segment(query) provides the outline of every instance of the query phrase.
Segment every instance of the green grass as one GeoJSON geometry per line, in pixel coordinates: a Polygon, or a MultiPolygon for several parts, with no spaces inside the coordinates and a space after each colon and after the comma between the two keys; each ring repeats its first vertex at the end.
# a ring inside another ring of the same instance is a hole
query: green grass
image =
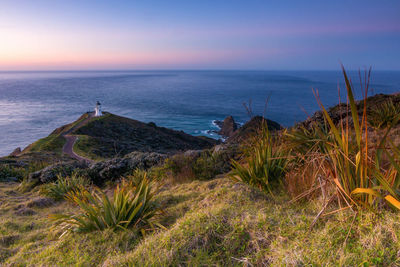
{"type": "Polygon", "coordinates": [[[75,153],[83,157],[98,161],[100,160],[104,160],[105,158],[101,156],[99,156],[101,149],[102,144],[99,141],[92,137],[85,135],[79,135],[77,140],[75,143],[73,148],[75,153]]]}
{"type": "Polygon", "coordinates": [[[46,151],[57,152],[55,153],[60,154],[62,153],[62,149],[66,141],[65,138],[60,135],[56,134],[52,134],[47,137],[40,139],[29,146],[24,152],[39,152],[46,151]]]}
{"type": "MultiPolygon", "coordinates": [[[[397,256],[400,246],[398,239],[400,235],[399,214],[386,211],[377,216],[369,211],[360,212],[352,224],[353,213],[346,211],[323,217],[310,231],[310,225],[323,204],[321,199],[289,205],[287,196],[278,194],[272,199],[261,192],[242,184],[237,184],[226,178],[209,181],[197,181],[166,187],[155,198],[160,204],[164,212],[158,216],[158,220],[167,228],[143,236],[134,231],[107,231],[88,233],[72,233],[59,239],[61,232],[52,229],[53,224],[46,218],[50,214],[62,212],[78,213],[79,209],[66,202],[60,202],[46,208],[33,208],[38,214],[26,216],[14,216],[14,208],[24,202],[15,198],[0,206],[0,235],[12,241],[0,244],[1,259],[0,264],[29,265],[92,265],[121,266],[131,264],[135,266],[175,266],[179,264],[196,265],[242,266],[246,261],[254,265],[312,265],[336,266],[340,265],[353,266],[367,263],[371,266],[394,266],[400,263],[397,256]]],[[[16,184],[0,183],[0,198],[9,196],[9,191],[14,191],[16,184]]],[[[25,194],[18,193],[14,197],[23,198],[27,201],[36,195],[33,191],[25,194]]]]}

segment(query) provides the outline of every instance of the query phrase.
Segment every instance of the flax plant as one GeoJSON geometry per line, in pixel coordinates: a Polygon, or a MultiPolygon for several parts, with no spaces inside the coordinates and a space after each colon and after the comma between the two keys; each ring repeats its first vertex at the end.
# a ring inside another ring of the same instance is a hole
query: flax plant
{"type": "Polygon", "coordinates": [[[253,145],[248,149],[244,164],[234,160],[232,162],[232,169],[231,176],[234,180],[246,183],[259,188],[264,191],[271,193],[271,183],[277,182],[280,183],[286,172],[289,161],[288,156],[288,152],[281,146],[274,145],[274,140],[269,131],[267,126],[263,126],[260,134],[256,139],[253,145]]]}
{"type": "Polygon", "coordinates": [[[151,183],[145,177],[137,187],[129,182],[124,181],[121,185],[118,185],[114,191],[112,199],[104,192],[97,188],[92,192],[85,190],[81,190],[77,192],[72,192],[67,195],[68,200],[80,207],[80,214],[67,214],[69,215],[62,214],[52,215],[52,219],[56,220],[56,224],[63,230],[63,235],[69,232],[88,232],[110,228],[115,230],[119,229],[126,230],[130,227],[136,228],[144,234],[146,230],[154,229],[158,224],[152,220],[158,211],[153,201],[154,194],[151,183]]]}
{"type": "Polygon", "coordinates": [[[360,119],[353,93],[352,85],[343,67],[342,66],[345,80],[347,94],[352,120],[352,127],[348,117],[345,122],[341,121],[339,126],[336,126],[325,108],[319,99],[316,91],[317,98],[327,122],[334,137],[332,141],[325,143],[328,160],[325,169],[328,176],[332,178],[334,183],[337,187],[339,193],[350,206],[358,206],[370,208],[377,204],[377,198],[383,198],[396,207],[400,208],[400,203],[395,193],[394,186],[398,186],[398,182],[390,184],[389,178],[393,177],[393,173],[394,169],[388,173],[383,171],[379,166],[380,155],[384,153],[389,155],[386,149],[382,148],[390,128],[382,139],[380,147],[382,151],[378,152],[378,156],[376,160],[372,158],[369,152],[366,100],[367,96],[370,73],[369,71],[366,82],[363,89],[364,97],[364,102],[362,115],[360,119]],[[389,192],[386,196],[381,195],[384,192],[389,192]]]}

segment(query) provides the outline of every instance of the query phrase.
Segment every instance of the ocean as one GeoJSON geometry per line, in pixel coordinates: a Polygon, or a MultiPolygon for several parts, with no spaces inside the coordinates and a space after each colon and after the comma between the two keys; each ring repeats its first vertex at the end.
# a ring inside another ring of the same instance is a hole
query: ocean
{"type": "MultiPolygon", "coordinates": [[[[338,85],[344,94],[343,75],[338,71],[56,71],[54,72],[0,72],[0,156],[7,155],[17,147],[23,148],[38,139],[46,136],[56,128],[75,120],[83,113],[94,109],[96,101],[100,101],[104,111],[146,122],[155,122],[157,125],[184,131],[194,135],[207,135],[218,139],[208,131],[217,129],[212,121],[221,120],[231,114],[236,121],[243,123],[250,118],[242,103],[251,103],[253,114],[261,114],[285,126],[290,126],[305,119],[319,108],[312,89],[318,89],[323,105],[330,106],[338,103],[338,85]]],[[[400,91],[400,71],[372,71],[369,95],[380,93],[392,93],[400,91]]],[[[361,96],[360,92],[358,72],[349,72],[356,88],[357,98],[361,96]]]]}

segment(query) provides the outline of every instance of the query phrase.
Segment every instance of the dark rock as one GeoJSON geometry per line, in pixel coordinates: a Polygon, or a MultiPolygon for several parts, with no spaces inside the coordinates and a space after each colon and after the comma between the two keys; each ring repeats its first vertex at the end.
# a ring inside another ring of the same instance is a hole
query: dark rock
{"type": "Polygon", "coordinates": [[[163,154],[155,153],[132,152],[124,157],[94,163],[90,166],[88,171],[89,175],[96,184],[101,184],[106,181],[115,179],[120,177],[138,168],[146,170],[153,166],[157,165],[163,162],[167,156],[163,154]]]}
{"type": "Polygon", "coordinates": [[[59,175],[66,176],[70,175],[75,171],[79,169],[83,169],[87,167],[87,164],[83,162],[77,162],[73,161],[75,162],[66,162],[54,164],[36,172],[31,173],[30,172],[28,181],[34,183],[46,183],[51,182],[57,180],[57,176],[59,175]]]}
{"type": "Polygon", "coordinates": [[[21,148],[19,147],[17,147],[13,152],[8,155],[11,156],[18,156],[21,152],[21,148]]]}
{"type": "Polygon", "coordinates": [[[253,136],[257,135],[260,130],[266,125],[267,126],[269,131],[274,131],[281,130],[282,126],[278,123],[274,121],[265,118],[261,116],[255,116],[236,131],[235,131],[233,135],[228,138],[227,142],[230,143],[239,143],[253,136]]]}
{"type": "Polygon", "coordinates": [[[221,130],[218,133],[218,134],[223,136],[224,137],[228,137],[232,136],[235,131],[236,131],[238,127],[234,120],[232,116],[229,116],[225,118],[221,126],[221,130]]]}

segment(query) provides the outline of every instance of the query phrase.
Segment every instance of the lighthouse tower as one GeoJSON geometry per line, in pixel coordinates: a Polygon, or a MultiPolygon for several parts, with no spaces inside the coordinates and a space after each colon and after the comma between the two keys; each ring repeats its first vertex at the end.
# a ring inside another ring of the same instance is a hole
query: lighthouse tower
{"type": "Polygon", "coordinates": [[[102,116],[101,105],[102,104],[98,101],[97,101],[95,109],[95,117],[99,117],[102,116]]]}

